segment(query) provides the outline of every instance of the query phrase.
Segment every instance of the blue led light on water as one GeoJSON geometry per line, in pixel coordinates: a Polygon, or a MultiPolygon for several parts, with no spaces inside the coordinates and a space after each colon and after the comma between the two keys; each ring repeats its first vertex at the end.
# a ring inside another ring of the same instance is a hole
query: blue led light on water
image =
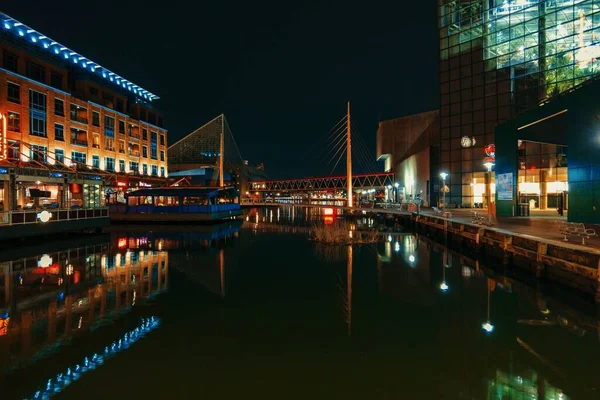
{"type": "Polygon", "coordinates": [[[102,365],[105,359],[109,358],[126,349],[131,345],[159,326],[160,320],[156,317],[152,316],[148,318],[143,318],[140,326],[128,332],[116,341],[112,342],[111,347],[106,346],[102,355],[95,353],[91,357],[85,357],[81,364],[77,364],[74,368],[68,368],[66,372],[57,374],[54,378],[47,380],[43,390],[39,390],[35,392],[31,399],[48,399],[65,389],[69,384],[78,379],[81,375],[102,365]]]}
{"type": "Polygon", "coordinates": [[[6,29],[10,29],[11,28],[10,24],[6,23],[4,23],[4,28],[6,29]]]}

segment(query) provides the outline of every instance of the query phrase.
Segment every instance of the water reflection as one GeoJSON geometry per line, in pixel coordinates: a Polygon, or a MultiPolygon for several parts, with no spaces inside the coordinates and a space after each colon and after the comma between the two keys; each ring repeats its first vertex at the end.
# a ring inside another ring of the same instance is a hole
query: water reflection
{"type": "Polygon", "coordinates": [[[124,249],[110,245],[107,237],[100,237],[97,244],[78,247],[67,247],[70,243],[64,243],[62,249],[32,256],[23,248],[23,256],[18,259],[0,262],[0,368],[3,372],[4,387],[14,390],[19,388],[11,386],[28,374],[27,370],[32,368],[36,371],[41,371],[40,376],[54,376],[53,369],[43,362],[59,355],[62,346],[78,338],[84,338],[103,327],[112,324],[137,304],[167,289],[168,280],[168,255],[165,251],[124,249]]]}
{"type": "Polygon", "coordinates": [[[160,249],[168,254],[171,267],[185,274],[187,278],[201,284],[210,291],[225,298],[228,282],[240,255],[239,251],[228,252],[227,249],[233,249],[234,244],[237,240],[242,225],[241,221],[232,221],[226,223],[204,226],[135,226],[119,227],[119,230],[112,233],[112,242],[117,243],[120,248],[131,250],[141,250],[160,249]],[[227,264],[232,268],[226,268],[227,264]]]}

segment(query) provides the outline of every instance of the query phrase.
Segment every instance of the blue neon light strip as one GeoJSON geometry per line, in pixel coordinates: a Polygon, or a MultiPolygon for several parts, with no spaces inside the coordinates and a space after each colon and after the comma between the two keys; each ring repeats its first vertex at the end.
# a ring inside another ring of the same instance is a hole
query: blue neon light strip
{"type": "Polygon", "coordinates": [[[0,12],[1,28],[5,31],[29,40],[33,43],[38,45],[42,48],[58,56],[62,55],[65,60],[70,58],[73,63],[112,82],[115,78],[119,85],[140,97],[150,101],[160,98],[148,91],[119,76],[98,64],[75,52],[63,45],[30,28],[6,14],[0,12]]]}
{"type": "Polygon", "coordinates": [[[95,353],[91,358],[85,357],[81,364],[77,364],[74,368],[68,368],[66,372],[57,374],[55,378],[47,381],[45,388],[35,392],[31,399],[48,399],[62,391],[70,384],[78,379],[85,373],[93,370],[103,365],[104,361],[121,352],[129,348],[134,343],[159,326],[160,320],[153,316],[148,318],[142,318],[142,322],[140,326],[122,336],[118,341],[112,342],[111,346],[105,348],[102,354],[95,353]]]}

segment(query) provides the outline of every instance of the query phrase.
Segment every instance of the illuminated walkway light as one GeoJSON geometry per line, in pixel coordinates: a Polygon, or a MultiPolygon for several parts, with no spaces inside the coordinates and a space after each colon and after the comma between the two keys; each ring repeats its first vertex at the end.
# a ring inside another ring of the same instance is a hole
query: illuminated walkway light
{"type": "Polygon", "coordinates": [[[68,368],[66,372],[57,374],[54,379],[48,379],[43,389],[35,392],[31,399],[48,399],[61,391],[74,381],[80,378],[83,374],[96,368],[102,365],[105,360],[124,350],[150,332],[158,327],[160,320],[153,316],[148,318],[142,318],[141,325],[127,333],[116,341],[112,342],[110,347],[106,346],[102,354],[95,353],[90,357],[85,357],[81,363],[76,365],[72,368],[68,368]]]}

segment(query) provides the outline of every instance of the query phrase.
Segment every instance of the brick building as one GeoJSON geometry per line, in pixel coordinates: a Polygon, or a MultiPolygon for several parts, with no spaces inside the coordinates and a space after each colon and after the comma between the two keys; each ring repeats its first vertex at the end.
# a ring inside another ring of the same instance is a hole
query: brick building
{"type": "Polygon", "coordinates": [[[167,134],[161,115],[152,104],[158,97],[128,80],[5,14],[0,13],[0,141],[0,183],[4,208],[26,206],[30,188],[51,194],[45,201],[64,206],[74,202],[80,205],[100,205],[111,195],[130,187],[164,184],[167,173],[167,134]],[[10,174],[17,174],[15,187],[10,188],[10,174]]]}

